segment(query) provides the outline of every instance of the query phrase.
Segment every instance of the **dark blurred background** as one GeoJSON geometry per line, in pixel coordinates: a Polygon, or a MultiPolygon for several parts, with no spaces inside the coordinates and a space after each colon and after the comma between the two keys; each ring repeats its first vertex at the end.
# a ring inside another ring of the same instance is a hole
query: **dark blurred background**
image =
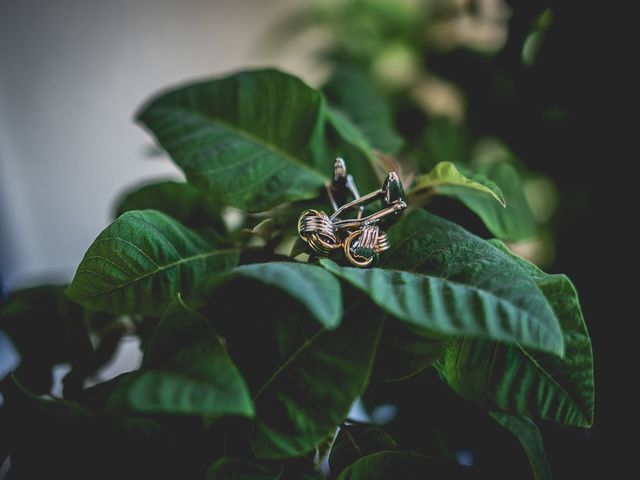
{"type": "MultiPolygon", "coordinates": [[[[625,228],[624,197],[620,192],[629,153],[622,149],[622,111],[627,108],[621,68],[629,60],[615,34],[621,13],[603,2],[462,0],[424,2],[401,0],[397,7],[420,3],[438,6],[441,19],[458,22],[430,32],[428,40],[390,34],[396,43],[389,45],[384,34],[372,48],[392,47],[389,55],[372,66],[362,52],[348,53],[377,76],[397,106],[398,128],[409,137],[418,135],[436,115],[446,115],[472,138],[496,137],[509,147],[527,170],[547,176],[554,186],[549,195],[557,196],[556,209],[547,222],[547,253],[540,258],[546,271],[567,273],[577,286],[592,337],[596,366],[596,421],[589,431],[542,423],[544,441],[555,479],[600,478],[605,472],[619,469],[625,460],[620,429],[633,433],[620,404],[619,375],[634,375],[619,336],[637,315],[626,305],[631,297],[617,274],[622,265],[631,264],[626,250],[635,246],[625,228]],[[426,97],[417,90],[427,79],[432,83],[426,97]],[[403,107],[408,98],[424,108],[403,107]],[[414,73],[416,68],[428,71],[428,77],[414,73]],[[402,41],[417,48],[403,50],[402,41]],[[468,17],[458,19],[460,10],[468,17]]],[[[143,178],[181,175],[168,161],[154,153],[145,134],[130,122],[134,111],[148,95],[171,83],[259,64],[275,64],[319,85],[331,69],[345,60],[330,34],[319,32],[295,12],[316,2],[243,0],[114,0],[110,2],[25,0],[14,2],[0,0],[0,289],[4,295],[17,288],[48,280],[68,281],[87,246],[108,221],[114,199],[123,188],[143,178]]],[[[527,461],[496,432],[495,436],[476,440],[488,447],[503,446],[492,460],[505,464],[527,461]]],[[[448,401],[423,393],[414,402],[448,401]]],[[[0,336],[0,366],[8,350],[0,336]]],[[[340,21],[328,15],[316,23],[340,21]]],[[[325,10],[340,2],[321,2],[325,10]]],[[[464,419],[471,430],[473,415],[464,419]]]]}

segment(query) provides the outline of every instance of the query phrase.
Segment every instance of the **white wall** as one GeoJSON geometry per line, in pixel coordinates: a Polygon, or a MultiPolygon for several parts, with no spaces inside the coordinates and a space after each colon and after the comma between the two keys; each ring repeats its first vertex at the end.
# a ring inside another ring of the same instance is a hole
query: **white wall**
{"type": "MultiPolygon", "coordinates": [[[[149,158],[147,152],[152,140],[132,119],[136,108],[150,95],[162,88],[194,77],[215,74],[267,61],[256,57],[257,47],[277,20],[289,11],[296,0],[0,0],[0,285],[9,290],[47,278],[69,280],[86,249],[109,220],[114,199],[122,189],[144,179],[179,174],[165,158],[149,158]]],[[[299,73],[306,70],[304,58],[298,55],[278,64],[299,73]]]]}

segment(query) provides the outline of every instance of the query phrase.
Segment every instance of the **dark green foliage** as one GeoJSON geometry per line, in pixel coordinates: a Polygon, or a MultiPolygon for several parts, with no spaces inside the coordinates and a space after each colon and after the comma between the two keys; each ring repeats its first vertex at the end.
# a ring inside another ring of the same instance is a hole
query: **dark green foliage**
{"type": "Polygon", "coordinates": [[[404,141],[396,132],[388,103],[355,71],[336,72],[322,94],[290,74],[260,69],[180,87],[153,99],[140,113],[140,120],[186,175],[187,183],[159,182],[128,193],[117,206],[118,217],[91,244],[64,296],[62,287],[44,287],[17,292],[3,307],[0,326],[13,339],[24,359],[21,368],[1,385],[5,401],[0,410],[3,446],[12,456],[12,478],[97,478],[321,479],[318,464],[329,447],[330,476],[335,479],[471,478],[477,471],[456,465],[441,428],[415,421],[415,429],[424,436],[423,448],[387,434],[382,427],[348,421],[349,409],[360,396],[368,397],[379,381],[423,380],[435,365],[444,383],[438,384],[470,408],[484,409],[521,441],[538,479],[549,477],[540,436],[530,417],[589,427],[593,419],[593,369],[589,339],[574,288],[565,275],[549,275],[510,253],[502,243],[482,239],[459,225],[423,210],[420,195],[443,195],[459,199],[484,221],[488,230],[506,240],[522,239],[536,232],[516,167],[506,162],[473,164],[461,133],[435,121],[427,138],[406,147],[414,153],[424,149],[417,183],[410,193],[414,208],[388,231],[393,249],[384,254],[379,267],[364,270],[342,266],[329,259],[299,261],[289,255],[298,214],[310,204],[323,204],[322,193],[336,155],[344,155],[363,192],[377,186],[373,149],[396,151],[404,141]],[[125,332],[139,335],[144,355],[141,368],[86,389],[83,382],[108,360],[125,332]],[[64,400],[34,396],[51,392],[51,366],[69,362],[73,369],[65,381],[64,400]],[[243,229],[232,231],[223,224],[221,210],[229,205],[243,210],[243,229]],[[89,336],[99,339],[94,349],[89,336]]]}
{"type": "Polygon", "coordinates": [[[383,451],[368,455],[359,459],[347,468],[338,476],[338,480],[384,480],[390,478],[401,480],[411,480],[419,478],[444,478],[454,480],[472,478],[466,469],[457,465],[440,462],[414,452],[406,451],[383,451]]]}
{"type": "Polygon", "coordinates": [[[217,461],[207,472],[207,479],[214,480],[318,480],[324,478],[314,467],[310,460],[303,458],[293,458],[278,462],[260,462],[235,458],[226,457],[217,461]]]}
{"type": "Polygon", "coordinates": [[[373,425],[361,424],[342,424],[331,449],[331,453],[329,459],[329,464],[332,474],[338,475],[347,467],[359,459],[373,453],[388,450],[394,450],[396,447],[396,441],[387,433],[382,429],[373,425]]]}
{"type": "Polygon", "coordinates": [[[186,415],[201,415],[206,418],[214,418],[220,415],[233,415],[254,416],[254,411],[246,384],[228,354],[222,340],[203,316],[187,308],[178,297],[166,310],[147,347],[140,371],[124,375],[109,397],[106,408],[110,411],[118,411],[144,413],[166,413],[186,415]]]}
{"type": "Polygon", "coordinates": [[[549,480],[552,478],[550,469],[544,451],[541,435],[538,428],[533,421],[526,417],[502,412],[491,412],[490,414],[496,421],[514,434],[519,440],[529,459],[531,465],[535,480],[549,480]]]}
{"type": "Polygon", "coordinates": [[[86,253],[67,292],[70,297],[88,308],[119,314],[160,315],[179,292],[186,298],[200,295],[209,275],[233,267],[237,263],[238,253],[235,249],[219,250],[205,237],[196,233],[165,214],[152,210],[126,212],[103,231],[86,253]]]}
{"type": "Polygon", "coordinates": [[[82,308],[67,299],[64,294],[64,286],[43,286],[20,291],[11,296],[1,310],[0,328],[9,335],[24,360],[16,373],[20,379],[29,389],[38,394],[47,393],[51,388],[51,369],[54,364],[71,363],[74,367],[83,364],[93,355],[93,348],[88,335],[82,308]]]}

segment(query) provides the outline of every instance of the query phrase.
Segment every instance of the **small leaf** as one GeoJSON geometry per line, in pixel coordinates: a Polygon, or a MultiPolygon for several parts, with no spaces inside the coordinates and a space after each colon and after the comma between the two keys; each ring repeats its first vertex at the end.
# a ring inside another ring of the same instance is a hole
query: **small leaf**
{"type": "Polygon", "coordinates": [[[67,293],[71,298],[92,309],[120,314],[131,313],[159,316],[179,292],[186,298],[199,295],[208,276],[227,270],[237,264],[238,254],[236,250],[216,250],[209,241],[166,215],[153,210],[126,212],[104,230],[89,248],[79,266],[67,293]]]}
{"type": "Polygon", "coordinates": [[[468,191],[463,194],[461,192],[451,191],[444,194],[458,199],[479,216],[492,234],[501,239],[515,242],[529,239],[538,233],[537,223],[524,193],[523,183],[520,174],[509,162],[501,161],[479,165],[473,169],[474,175],[483,176],[500,188],[506,202],[506,207],[502,208],[493,200],[482,194],[474,194],[468,191]]]}
{"type": "Polygon", "coordinates": [[[337,480],[384,480],[391,479],[396,480],[437,479],[445,479],[452,480],[470,478],[465,468],[457,465],[438,462],[418,453],[407,451],[384,451],[371,454],[361,458],[347,468],[339,475],[337,480]]]}
{"type": "Polygon", "coordinates": [[[392,450],[396,449],[396,442],[389,434],[379,427],[373,425],[359,424],[346,424],[341,426],[338,434],[333,444],[329,458],[329,464],[332,476],[336,476],[346,468],[360,458],[379,451],[392,450]]]}
{"type": "Polygon", "coordinates": [[[535,480],[552,480],[552,475],[544,450],[542,437],[538,428],[529,418],[518,415],[513,415],[502,412],[490,412],[490,416],[497,422],[516,436],[520,442],[528,457],[530,462],[535,480]]]}
{"type": "Polygon", "coordinates": [[[417,178],[413,189],[416,193],[432,190],[437,194],[441,194],[451,196],[458,198],[463,198],[471,190],[492,196],[502,207],[506,207],[505,200],[499,187],[481,175],[466,175],[461,173],[452,162],[440,162],[427,174],[417,178]]]}
{"type": "MultiPolygon", "coordinates": [[[[593,421],[594,397],[593,362],[590,339],[582,315],[576,291],[570,280],[565,275],[548,275],[524,260],[509,254],[522,270],[539,286],[560,322],[563,332],[566,354],[561,358],[532,352],[519,345],[508,345],[463,337],[450,342],[443,360],[437,366],[448,384],[461,395],[491,408],[576,426],[589,427],[593,421]]],[[[508,255],[506,248],[499,247],[508,255]]]]}
{"type": "Polygon", "coordinates": [[[562,334],[554,314],[538,287],[509,256],[458,226],[418,209],[406,216],[389,231],[392,251],[385,253],[384,268],[361,269],[339,266],[327,259],[320,260],[321,265],[366,293],[376,305],[397,318],[426,329],[433,333],[446,336],[468,335],[527,345],[533,348],[559,354],[563,352],[562,334]]]}
{"type": "Polygon", "coordinates": [[[338,68],[323,89],[331,105],[339,109],[351,118],[373,147],[387,153],[393,154],[402,147],[403,141],[393,126],[393,119],[391,109],[384,96],[375,89],[367,75],[355,68],[338,68]]]}
{"type": "Polygon", "coordinates": [[[525,196],[521,176],[509,160],[512,155],[506,151],[507,158],[496,159],[473,165],[463,130],[452,125],[447,119],[437,118],[429,122],[424,135],[414,153],[417,163],[423,172],[429,171],[442,162],[452,162],[459,170],[464,166],[463,174],[486,186],[495,185],[501,192],[507,207],[498,204],[484,193],[473,189],[463,189],[456,186],[444,185],[440,186],[437,193],[457,199],[479,216],[492,234],[501,239],[515,242],[529,239],[538,233],[537,223],[525,196]]]}
{"type": "Polygon", "coordinates": [[[207,472],[207,480],[322,480],[322,475],[314,469],[313,464],[305,458],[291,458],[284,461],[276,462],[260,462],[236,458],[224,457],[214,463],[207,472]]]}
{"type": "Polygon", "coordinates": [[[342,294],[339,282],[335,277],[325,270],[317,266],[295,262],[270,262],[245,265],[240,266],[230,271],[226,278],[241,277],[255,280],[281,290],[299,302],[324,326],[329,329],[337,328],[342,318],[342,294]]]}
{"type": "Polygon", "coordinates": [[[219,211],[210,199],[200,191],[189,184],[166,180],[139,186],[123,194],[116,207],[116,218],[128,211],[154,209],[166,214],[190,228],[213,228],[216,232],[224,233],[226,229],[219,211]]]}
{"type": "Polygon", "coordinates": [[[165,413],[189,415],[201,415],[207,418],[227,414],[250,416],[254,414],[248,389],[241,375],[229,356],[222,342],[206,319],[198,313],[188,309],[178,300],[171,304],[163,316],[145,353],[142,370],[123,376],[114,391],[110,395],[106,407],[111,410],[147,413],[165,413]]]}

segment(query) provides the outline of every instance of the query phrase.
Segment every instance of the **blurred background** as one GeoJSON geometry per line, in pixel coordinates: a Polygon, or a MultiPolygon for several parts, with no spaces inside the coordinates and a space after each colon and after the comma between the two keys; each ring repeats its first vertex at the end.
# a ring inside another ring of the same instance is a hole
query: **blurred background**
{"type": "MultiPolygon", "coordinates": [[[[578,286],[594,345],[596,364],[596,425],[591,431],[542,425],[550,463],[557,478],[599,478],[597,472],[618,455],[614,454],[617,398],[612,387],[620,363],[611,332],[624,309],[610,307],[614,287],[603,279],[611,272],[613,240],[599,222],[613,226],[615,205],[599,165],[613,154],[606,124],[613,118],[617,47],[605,29],[607,12],[601,5],[547,0],[528,2],[497,0],[328,0],[322,2],[286,0],[111,0],[107,2],[72,0],[0,0],[0,290],[3,296],[19,288],[47,281],[68,282],[87,247],[112,218],[114,202],[125,188],[157,177],[180,177],[180,172],[153,147],[150,137],[132,122],[136,110],[151,94],[176,83],[259,65],[274,65],[298,75],[315,86],[324,83],[335,69],[347,67],[363,76],[389,99],[399,132],[407,139],[448,154],[494,148],[512,155],[526,175],[527,196],[539,224],[539,235],[514,247],[548,271],[567,273],[578,286]],[[422,136],[430,129],[451,140],[435,146],[422,136]]],[[[0,377],[10,357],[9,346],[0,334],[0,377]]],[[[434,207],[446,211],[456,208],[445,203],[434,207]]],[[[482,229],[469,217],[467,228],[482,229]]]]}

